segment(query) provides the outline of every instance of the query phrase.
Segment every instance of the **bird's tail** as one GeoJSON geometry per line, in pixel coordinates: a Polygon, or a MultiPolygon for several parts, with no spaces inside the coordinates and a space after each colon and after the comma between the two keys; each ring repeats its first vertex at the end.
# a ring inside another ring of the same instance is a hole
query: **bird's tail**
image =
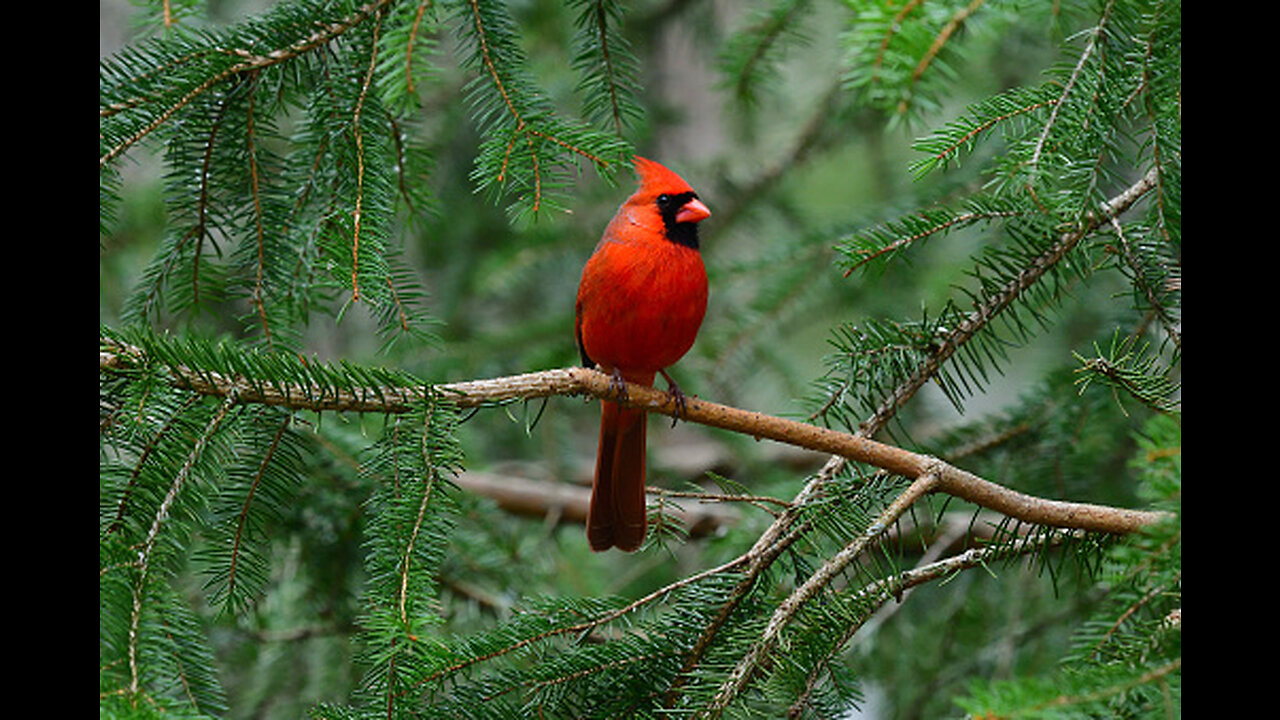
{"type": "Polygon", "coordinates": [[[646,533],[645,471],[646,415],[643,411],[620,406],[615,402],[601,401],[602,417],[595,475],[587,522],[587,535],[592,551],[603,551],[615,546],[624,551],[633,551],[641,545],[646,533]]]}

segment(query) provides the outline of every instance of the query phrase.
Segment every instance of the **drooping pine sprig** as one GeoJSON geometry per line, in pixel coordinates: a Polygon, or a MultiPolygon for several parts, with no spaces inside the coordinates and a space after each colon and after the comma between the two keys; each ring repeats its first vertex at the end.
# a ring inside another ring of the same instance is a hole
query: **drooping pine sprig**
{"type": "MultiPolygon", "coordinates": [[[[518,31],[504,3],[493,0],[469,0],[453,3],[451,17],[465,52],[465,64],[475,75],[464,92],[484,138],[472,175],[481,189],[500,197],[515,197],[514,211],[517,215],[534,214],[562,206],[562,192],[585,163],[600,172],[614,172],[629,153],[628,144],[612,132],[598,130],[583,122],[560,115],[527,72],[527,61],[519,43],[518,31]]],[[[613,92],[623,87],[616,76],[610,79],[605,91],[613,92]]],[[[614,70],[622,67],[612,60],[614,70]]]]}
{"type": "Polygon", "coordinates": [[[907,2],[899,3],[848,2],[852,12],[845,40],[847,51],[845,82],[847,88],[858,95],[860,104],[882,111],[896,122],[910,121],[937,110],[948,86],[956,80],[973,38],[984,32],[997,32],[1011,20],[1014,4],[1001,2],[964,2],[957,0],[941,3],[907,2]]]}
{"type": "Polygon", "coordinates": [[[414,712],[433,689],[419,680],[439,663],[442,646],[433,636],[442,621],[438,609],[439,569],[446,555],[457,510],[453,480],[461,469],[462,452],[455,435],[457,412],[440,394],[430,392],[418,407],[391,420],[362,468],[376,483],[370,503],[370,525],[366,534],[366,571],[370,577],[365,589],[364,642],[369,670],[358,692],[359,704],[384,709],[394,717],[414,712]]]}
{"type": "MultiPolygon", "coordinates": [[[[403,273],[395,280],[384,260],[401,202],[416,211],[424,205],[415,147],[381,97],[396,85],[377,76],[385,2],[314,5],[305,2],[278,6],[261,18],[227,29],[197,33],[179,28],[160,39],[132,46],[103,61],[101,76],[101,161],[105,172],[136,144],[162,140],[169,187],[167,236],[123,310],[124,321],[136,323],[213,308],[227,302],[242,304],[244,328],[268,347],[297,348],[297,327],[316,309],[334,310],[339,291],[380,309],[391,303],[396,284],[403,299],[414,294],[403,273]],[[285,138],[277,128],[281,117],[298,114],[296,134],[285,138]]],[[[423,309],[401,302],[393,315],[416,336],[428,337],[423,309]]]]}
{"type": "Polygon", "coordinates": [[[1097,573],[1106,594],[1072,636],[1070,653],[1051,674],[972,683],[968,692],[956,701],[961,708],[975,715],[994,714],[1002,716],[1029,714],[1046,717],[1114,716],[1121,717],[1153,717],[1176,713],[1181,707],[1181,522],[1179,514],[1181,485],[1181,420],[1169,415],[1156,415],[1144,426],[1131,464],[1138,469],[1143,493],[1158,505],[1173,510],[1169,520],[1110,546],[1097,573]]]}
{"type": "Polygon", "coordinates": [[[579,76],[577,91],[583,97],[583,116],[596,126],[612,132],[621,140],[643,117],[643,110],[639,103],[640,88],[639,81],[640,70],[627,38],[620,30],[625,20],[626,4],[615,0],[577,0],[571,4],[578,13],[575,25],[573,68],[579,76]]]}

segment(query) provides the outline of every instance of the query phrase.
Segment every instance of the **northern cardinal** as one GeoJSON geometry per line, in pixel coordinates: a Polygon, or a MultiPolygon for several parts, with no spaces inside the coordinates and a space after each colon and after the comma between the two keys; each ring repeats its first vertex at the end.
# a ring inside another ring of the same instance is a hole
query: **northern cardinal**
{"type": "MultiPolygon", "coordinates": [[[[697,223],[711,214],[684,179],[657,162],[638,157],[634,161],[640,188],[620,206],[583,270],[576,302],[576,337],[584,365],[612,374],[617,389],[624,390],[622,380],[652,386],[658,372],[667,380],[672,398],[682,406],[684,396],[664,370],[682,358],[695,342],[707,305],[707,278],[699,250],[697,223]]],[[[644,411],[619,406],[616,402],[601,401],[602,417],[594,481],[587,522],[587,537],[592,551],[604,551],[613,546],[628,552],[640,547],[646,532],[645,473],[646,418],[644,411]]]]}

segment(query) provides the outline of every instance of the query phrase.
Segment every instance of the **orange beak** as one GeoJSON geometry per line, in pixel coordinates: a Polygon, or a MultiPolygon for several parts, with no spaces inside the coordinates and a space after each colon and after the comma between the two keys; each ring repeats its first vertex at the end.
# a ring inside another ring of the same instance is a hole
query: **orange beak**
{"type": "Polygon", "coordinates": [[[696,223],[710,216],[712,212],[699,199],[693,198],[682,207],[677,213],[675,218],[677,222],[691,222],[696,223]]]}

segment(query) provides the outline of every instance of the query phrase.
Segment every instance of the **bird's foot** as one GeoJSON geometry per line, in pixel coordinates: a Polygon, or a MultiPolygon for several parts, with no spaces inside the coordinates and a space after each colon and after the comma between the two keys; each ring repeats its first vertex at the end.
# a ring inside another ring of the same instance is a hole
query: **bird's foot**
{"type": "Polygon", "coordinates": [[[614,368],[611,375],[610,388],[619,401],[627,402],[629,398],[627,390],[627,382],[619,369],[614,368]]]}
{"type": "Polygon", "coordinates": [[[687,419],[687,400],[685,395],[679,387],[669,375],[663,369],[660,372],[668,384],[668,394],[675,409],[672,426],[674,427],[679,419],[687,419]]]}

